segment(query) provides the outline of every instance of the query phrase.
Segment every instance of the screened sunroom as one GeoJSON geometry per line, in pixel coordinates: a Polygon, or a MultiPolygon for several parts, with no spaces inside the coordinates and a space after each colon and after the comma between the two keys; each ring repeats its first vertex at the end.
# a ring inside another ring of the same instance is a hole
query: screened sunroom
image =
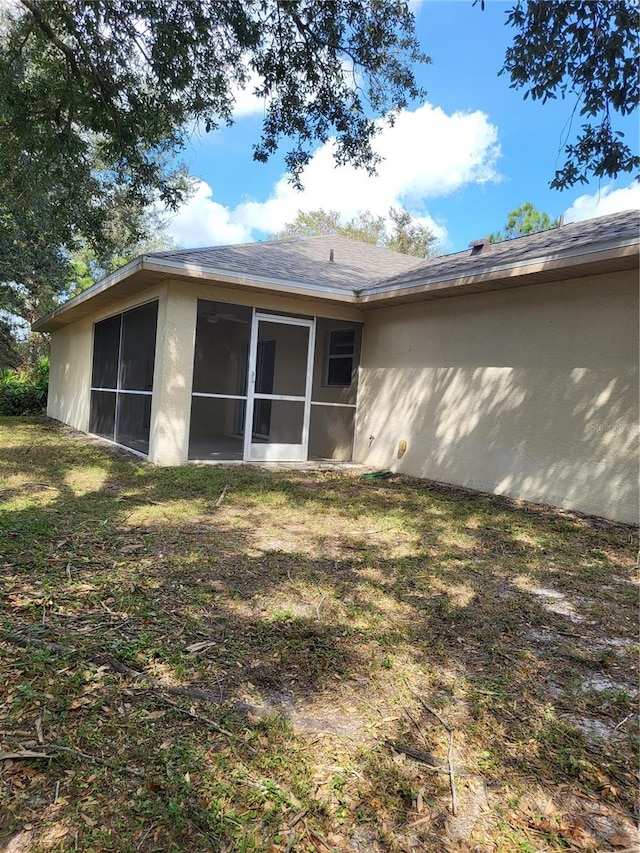
{"type": "Polygon", "coordinates": [[[291,314],[279,314],[242,305],[198,299],[189,435],[189,459],[201,461],[299,461],[325,459],[348,461],[352,456],[362,325],[354,322],[291,314]]]}
{"type": "MultiPolygon", "coordinates": [[[[198,298],[189,420],[188,460],[209,462],[262,461],[351,460],[352,454],[362,325],[354,322],[258,310],[249,306],[198,298]]],[[[89,432],[145,455],[149,454],[158,314],[157,299],[94,323],[89,432]]]]}
{"type": "Polygon", "coordinates": [[[48,412],[55,419],[128,448],[158,465],[179,465],[188,462],[301,462],[309,460],[353,461],[364,310],[359,303],[358,290],[386,275],[399,274],[417,265],[415,259],[335,235],[302,239],[172,251],[142,256],[70,300],[34,325],[35,330],[51,333],[51,366],[48,412]]]}

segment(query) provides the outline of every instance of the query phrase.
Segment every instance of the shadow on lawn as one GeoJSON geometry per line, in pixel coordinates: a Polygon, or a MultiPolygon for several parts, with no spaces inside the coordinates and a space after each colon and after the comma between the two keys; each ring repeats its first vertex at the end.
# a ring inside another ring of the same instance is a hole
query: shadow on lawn
{"type": "MultiPolygon", "coordinates": [[[[329,707],[366,699],[387,709],[394,701],[416,706],[410,687],[426,695],[433,706],[464,715],[469,741],[485,739],[483,773],[490,782],[535,776],[550,789],[570,777],[586,793],[606,784],[625,785],[633,771],[632,750],[591,744],[568,722],[570,714],[583,713],[618,721],[634,709],[624,686],[634,681],[631,661],[601,647],[603,619],[584,618],[589,602],[577,600],[577,618],[551,610],[540,593],[516,585],[519,575],[553,584],[565,594],[593,595],[608,586],[609,605],[616,608],[618,637],[635,640],[633,587],[624,585],[621,536],[615,528],[597,529],[581,518],[561,517],[549,510],[515,506],[511,501],[402,480],[371,484],[338,476],[270,472],[246,468],[193,468],[161,470],[81,444],[64,445],[52,462],[36,442],[32,447],[0,450],[0,470],[25,479],[2,493],[6,502],[23,497],[26,483],[46,483],[41,507],[29,501],[5,512],[0,521],[4,547],[4,606],[10,627],[37,626],[41,639],[75,646],[90,654],[114,654],[133,667],[160,678],[219,690],[221,698],[321,700],[329,707]],[[322,550],[326,530],[313,528],[306,552],[257,547],[254,526],[270,513],[270,524],[284,523],[294,513],[331,519],[345,537],[362,516],[397,526],[412,545],[405,555],[391,558],[384,543],[362,539],[360,527],[350,537],[360,544],[330,556],[322,550]],[[605,698],[582,687],[588,673],[615,685],[605,698]],[[79,494],[76,472],[100,468],[99,486],[87,475],[87,490],[79,494]],[[192,502],[197,514],[161,512],[182,502],[192,502]],[[150,521],[131,524],[132,515],[149,508],[150,521]],[[582,570],[576,564],[576,546],[584,554],[582,570]],[[196,643],[207,644],[194,654],[186,650],[196,643]]],[[[407,794],[388,766],[374,761],[367,770],[366,785],[386,791],[386,809],[407,813],[407,794]]],[[[55,710],[65,715],[83,695],[79,681],[55,710]]],[[[387,725],[389,739],[406,737],[412,726],[404,719],[387,725]]],[[[200,766],[196,748],[176,763],[200,766]]],[[[199,819],[216,823],[210,807],[198,809],[199,819]]],[[[623,788],[618,799],[630,809],[630,798],[623,788]]],[[[179,785],[168,799],[179,799],[179,785]]]]}

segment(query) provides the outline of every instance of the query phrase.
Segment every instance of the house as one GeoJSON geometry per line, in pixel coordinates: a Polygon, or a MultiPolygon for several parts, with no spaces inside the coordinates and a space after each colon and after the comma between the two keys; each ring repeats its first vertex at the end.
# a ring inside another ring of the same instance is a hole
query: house
{"type": "Polygon", "coordinates": [[[161,465],[264,460],[350,459],[372,466],[631,522],[638,519],[638,256],[640,220],[637,212],[624,212],[496,244],[478,241],[465,251],[426,262],[337,236],[155,253],[140,257],[36,322],[34,330],[51,333],[51,374],[48,415],[80,430],[107,438],[161,465]]]}

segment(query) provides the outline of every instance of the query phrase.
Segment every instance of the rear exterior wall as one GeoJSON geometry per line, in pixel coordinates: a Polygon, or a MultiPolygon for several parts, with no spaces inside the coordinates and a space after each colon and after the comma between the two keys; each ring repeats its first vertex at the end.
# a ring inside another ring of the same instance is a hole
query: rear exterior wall
{"type": "Polygon", "coordinates": [[[358,462],[415,476],[549,504],[627,522],[638,521],[638,271],[625,272],[384,308],[366,312],[354,456],[358,462]],[[399,450],[401,440],[407,441],[406,451],[399,450]]]}

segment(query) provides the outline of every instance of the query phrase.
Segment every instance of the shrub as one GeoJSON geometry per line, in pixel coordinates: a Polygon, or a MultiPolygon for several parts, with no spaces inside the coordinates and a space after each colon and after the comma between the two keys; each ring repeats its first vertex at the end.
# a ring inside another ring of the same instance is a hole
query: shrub
{"type": "Polygon", "coordinates": [[[0,373],[0,415],[18,416],[42,414],[46,406],[49,375],[49,359],[42,356],[34,368],[14,370],[6,370],[0,373]]]}

